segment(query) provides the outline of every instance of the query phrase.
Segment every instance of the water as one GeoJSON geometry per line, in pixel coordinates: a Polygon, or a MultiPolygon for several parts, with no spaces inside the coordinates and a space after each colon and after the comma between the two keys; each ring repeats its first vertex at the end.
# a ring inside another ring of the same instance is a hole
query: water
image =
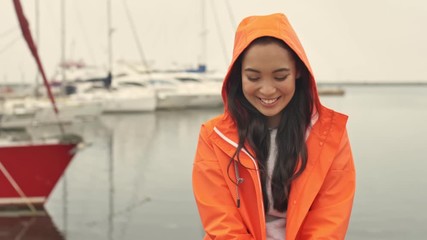
{"type": "Polygon", "coordinates": [[[425,227],[427,220],[427,208],[425,204],[427,197],[427,158],[425,153],[427,130],[427,87],[368,87],[351,88],[345,98],[339,101],[327,98],[324,102],[337,109],[347,112],[351,117],[349,121],[349,136],[351,140],[357,172],[357,190],[348,239],[425,239],[427,234],[425,227]]]}
{"type": "MultiPolygon", "coordinates": [[[[27,219],[22,223],[7,222],[17,235],[26,226],[37,226],[38,232],[44,236],[36,238],[34,232],[25,239],[103,240],[108,239],[202,239],[203,233],[191,189],[191,171],[200,123],[220,113],[222,109],[193,110],[167,111],[144,114],[102,116],[102,120],[70,127],[76,131],[81,132],[92,145],[79,152],[54,190],[46,206],[49,216],[33,220],[27,219]]],[[[427,161],[425,151],[427,131],[427,87],[347,87],[345,97],[321,97],[324,104],[349,115],[348,130],[357,169],[357,190],[347,239],[400,239],[424,239],[427,232],[424,226],[427,221],[426,201],[427,197],[427,161]]],[[[35,129],[33,134],[44,134],[47,129],[35,129]]],[[[3,234],[0,239],[8,239],[3,234]]]]}

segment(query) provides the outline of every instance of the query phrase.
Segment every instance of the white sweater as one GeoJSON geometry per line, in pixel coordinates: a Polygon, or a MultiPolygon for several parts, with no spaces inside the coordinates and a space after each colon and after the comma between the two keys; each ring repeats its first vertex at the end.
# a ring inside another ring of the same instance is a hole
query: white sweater
{"type": "Polygon", "coordinates": [[[285,240],[286,212],[280,212],[274,209],[272,205],[273,205],[271,189],[271,178],[275,163],[277,154],[277,150],[276,139],[277,129],[270,129],[270,147],[269,156],[267,162],[267,168],[268,172],[267,179],[267,193],[269,201],[269,208],[267,212],[266,219],[266,226],[267,240],[285,240]]]}

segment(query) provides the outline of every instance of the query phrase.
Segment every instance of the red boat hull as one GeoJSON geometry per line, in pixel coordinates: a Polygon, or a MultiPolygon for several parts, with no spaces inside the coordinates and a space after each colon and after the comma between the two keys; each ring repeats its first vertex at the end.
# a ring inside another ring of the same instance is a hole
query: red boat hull
{"type": "Polygon", "coordinates": [[[55,186],[74,156],[76,144],[42,144],[38,145],[6,146],[0,146],[0,205],[11,205],[28,204],[29,201],[34,205],[44,204],[55,186]]]}

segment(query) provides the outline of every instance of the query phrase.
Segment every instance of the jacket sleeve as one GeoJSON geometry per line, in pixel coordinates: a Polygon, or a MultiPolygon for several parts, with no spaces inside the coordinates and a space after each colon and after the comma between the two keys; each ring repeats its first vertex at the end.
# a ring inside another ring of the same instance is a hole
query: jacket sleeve
{"type": "Polygon", "coordinates": [[[250,240],[255,239],[247,231],[240,214],[236,206],[230,191],[225,181],[224,176],[221,170],[216,156],[206,132],[206,128],[202,126],[199,138],[194,162],[192,175],[193,191],[199,212],[203,227],[206,233],[205,239],[228,240],[226,239],[241,240],[250,240]]]}
{"type": "Polygon", "coordinates": [[[328,172],[324,182],[309,211],[304,222],[297,239],[334,239],[338,240],[345,239],[351,213],[355,191],[355,169],[350,144],[346,130],[341,140],[338,151],[328,172]]]}

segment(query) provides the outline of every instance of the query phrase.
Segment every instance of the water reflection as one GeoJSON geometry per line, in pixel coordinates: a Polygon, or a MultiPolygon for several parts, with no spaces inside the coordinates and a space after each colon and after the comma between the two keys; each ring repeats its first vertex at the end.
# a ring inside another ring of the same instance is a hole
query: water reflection
{"type": "Polygon", "coordinates": [[[29,214],[20,215],[16,216],[16,214],[3,212],[0,216],[0,239],[5,240],[21,240],[42,239],[57,240],[61,240],[65,239],[55,225],[47,211],[42,210],[38,212],[36,216],[32,216],[29,214]]]}
{"type": "MultiPolygon", "coordinates": [[[[191,188],[191,172],[200,124],[221,112],[221,109],[199,109],[195,110],[163,111],[148,114],[108,115],[96,121],[66,127],[70,130],[81,133],[91,145],[79,152],[66,171],[66,175],[54,189],[46,206],[54,225],[67,240],[144,239],[201,239],[203,235],[191,188]]],[[[347,239],[424,239],[426,215],[422,213],[427,192],[419,190],[427,187],[426,164],[424,151],[427,128],[423,127],[427,121],[427,87],[397,87],[393,88],[375,87],[347,87],[344,97],[321,97],[326,105],[350,115],[348,127],[357,169],[357,186],[355,202],[347,239]]],[[[52,134],[47,129],[33,129],[32,134],[45,135],[52,134]]],[[[0,223],[1,229],[5,229],[8,221],[0,223]]]]}
{"type": "MultiPolygon", "coordinates": [[[[199,127],[202,122],[222,110],[192,110],[168,111],[145,114],[113,115],[105,115],[97,121],[78,125],[67,126],[67,130],[82,134],[90,146],[80,151],[67,170],[65,175],[54,190],[46,206],[59,229],[67,239],[159,239],[177,235],[188,239],[201,238],[201,230],[194,231],[198,218],[191,191],[190,176],[191,166],[199,127]]],[[[49,129],[31,129],[32,134],[42,136],[52,133],[49,129]]]]}

